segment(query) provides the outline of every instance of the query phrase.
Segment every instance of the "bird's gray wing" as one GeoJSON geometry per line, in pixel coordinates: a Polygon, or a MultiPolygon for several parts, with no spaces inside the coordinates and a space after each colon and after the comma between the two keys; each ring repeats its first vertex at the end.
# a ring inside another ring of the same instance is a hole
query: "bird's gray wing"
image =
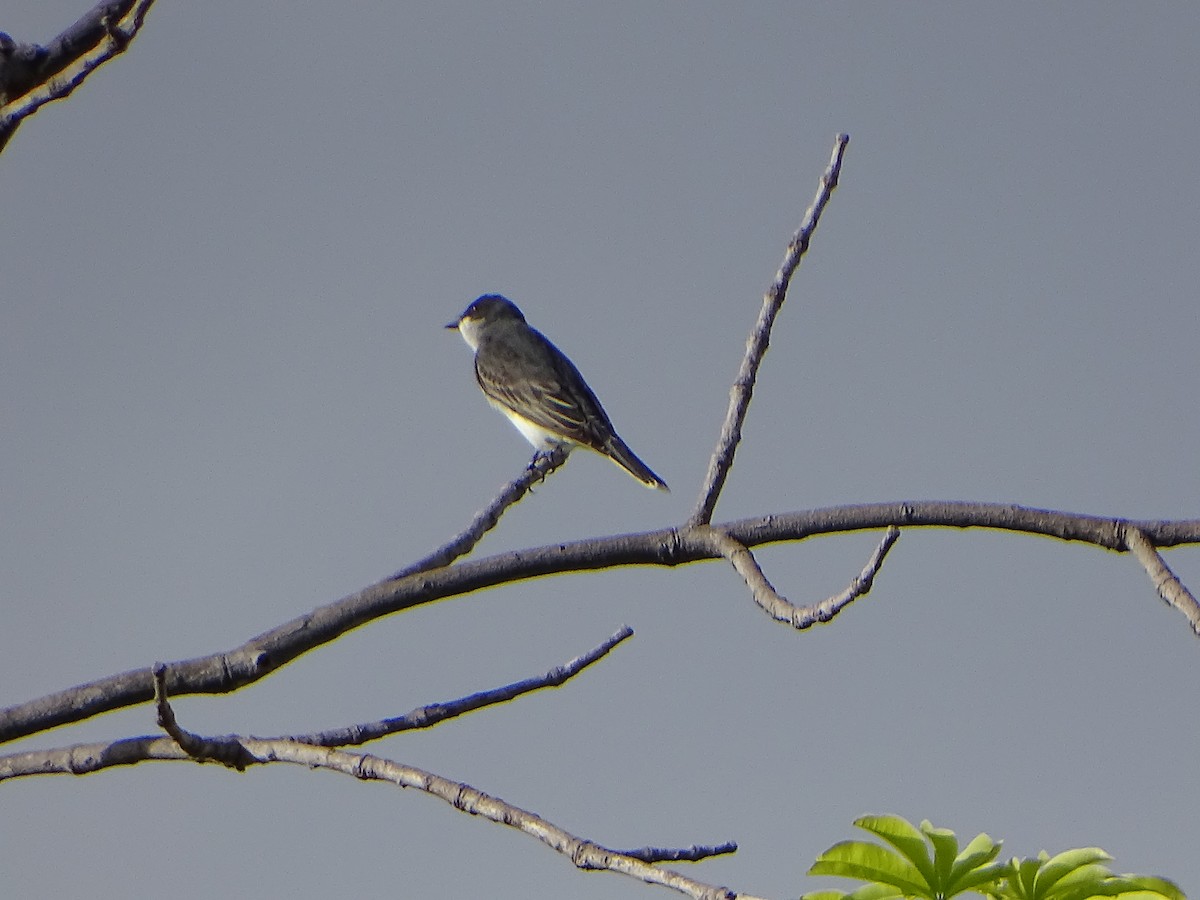
{"type": "Polygon", "coordinates": [[[504,333],[480,343],[475,359],[476,378],[486,396],[543,428],[594,449],[602,449],[614,430],[604,410],[575,367],[550,341],[534,329],[529,329],[524,338],[532,337],[533,343],[509,341],[504,333]]]}

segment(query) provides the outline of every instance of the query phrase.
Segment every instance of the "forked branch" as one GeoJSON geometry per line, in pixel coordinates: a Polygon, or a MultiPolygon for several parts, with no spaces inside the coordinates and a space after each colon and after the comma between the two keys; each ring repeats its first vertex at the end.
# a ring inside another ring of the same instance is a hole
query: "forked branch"
{"type": "Polygon", "coordinates": [[[267,740],[236,735],[205,737],[187,731],[178,724],[166,692],[166,667],[159,665],[154,668],[155,697],[158,720],[185,757],[200,763],[217,762],[242,771],[253,765],[288,763],[338,772],[361,780],[387,782],[403,788],[412,788],[439,798],[457,809],[528,834],[571,860],[580,869],[618,872],[649,883],[664,885],[697,900],[752,900],[729,889],[708,884],[651,864],[662,860],[693,861],[737,850],[733,842],[707,848],[662,849],[644,848],[635,856],[615,851],[576,836],[540,816],[469,786],[421,769],[365,753],[354,753],[288,739],[267,740]]]}
{"type": "MultiPolygon", "coordinates": [[[[561,685],[604,657],[615,647],[633,635],[632,628],[623,627],[597,647],[539,676],[450,701],[423,706],[405,715],[372,723],[361,723],[311,734],[261,738],[267,741],[287,741],[318,746],[341,746],[360,744],[402,731],[432,727],[444,721],[487,707],[504,703],[531,692],[561,685]]],[[[0,781],[33,775],[64,774],[81,775],[112,767],[130,765],[150,760],[179,758],[161,738],[143,736],[115,741],[84,744],[0,756],[0,781]]],[[[159,664],[151,669],[156,697],[165,691],[168,668],[159,664]]],[[[176,736],[176,742],[193,756],[221,758],[221,749],[187,748],[187,739],[176,736]]],[[[246,764],[236,749],[231,747],[227,764],[246,764]]],[[[158,723],[171,735],[175,723],[169,720],[158,723]]]]}

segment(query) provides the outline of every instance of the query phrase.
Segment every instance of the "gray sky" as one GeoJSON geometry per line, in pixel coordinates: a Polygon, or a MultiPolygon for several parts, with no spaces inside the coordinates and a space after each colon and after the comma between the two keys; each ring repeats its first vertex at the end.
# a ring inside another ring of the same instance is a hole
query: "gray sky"
{"type": "MultiPolygon", "coordinates": [[[[133,49],[24,124],[0,159],[0,423],[0,610],[0,706],[121,670],[218,651],[389,574],[454,534],[528,459],[526,443],[478,394],[465,345],[440,327],[480,293],[503,291],[580,366],[630,445],[673,486],[670,496],[645,490],[599,457],[581,454],[503,520],[478,553],[677,524],[693,505],[750,325],[840,130],[852,135],[842,180],[780,318],[718,519],[839,504],[908,499],[1004,501],[1110,516],[1180,518],[1200,515],[1197,282],[1200,6],[1185,4],[341,4],[336,11],[278,3],[157,3],[133,49]]],[[[440,603],[371,624],[232,697],[180,699],[180,719],[195,731],[277,734],[377,719],[546,671],[630,623],[638,636],[569,687],[371,746],[373,752],[468,782],[610,847],[739,841],[737,855],[688,869],[696,878],[778,898],[819,887],[802,872],[864,812],[888,812],[1005,840],[1005,856],[1099,844],[1117,856],[1114,867],[1200,884],[1195,766],[1200,645],[1131,558],[1015,534],[906,531],[869,595],[828,626],[798,634],[767,620],[725,563],[552,578],[440,603]]],[[[0,878],[10,896],[359,896],[645,898],[670,894],[614,875],[581,873],[531,839],[410,793],[277,766],[238,776],[210,767],[146,764],[131,770],[6,784],[0,809],[0,878]]],[[[858,533],[763,551],[768,576],[791,599],[811,603],[846,585],[880,537],[858,533]]],[[[86,9],[88,0],[7,0],[0,28],[21,39],[47,41],[86,9]]],[[[153,711],[139,707],[13,746],[44,746],[153,732],[153,711]]],[[[1184,549],[1166,557],[1193,590],[1200,588],[1200,554],[1184,549]]]]}

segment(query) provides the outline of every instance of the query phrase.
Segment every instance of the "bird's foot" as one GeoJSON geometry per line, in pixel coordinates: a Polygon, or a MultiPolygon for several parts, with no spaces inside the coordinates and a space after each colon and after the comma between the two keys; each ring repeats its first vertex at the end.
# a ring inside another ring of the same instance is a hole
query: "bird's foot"
{"type": "Polygon", "coordinates": [[[556,446],[546,450],[537,449],[527,467],[527,471],[536,475],[532,483],[542,483],[549,474],[564,463],[570,450],[563,446],[556,446]]]}

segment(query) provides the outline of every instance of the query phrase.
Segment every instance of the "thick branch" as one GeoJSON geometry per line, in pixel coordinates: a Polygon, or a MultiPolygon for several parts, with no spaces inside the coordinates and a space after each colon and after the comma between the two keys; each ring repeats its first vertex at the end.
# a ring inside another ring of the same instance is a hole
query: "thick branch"
{"type": "Polygon", "coordinates": [[[140,29],[154,0],[108,0],[97,5],[49,44],[44,46],[16,42],[6,34],[0,33],[0,149],[1,151],[22,120],[48,102],[66,97],[98,66],[124,51],[140,29]]]}
{"type": "Polygon", "coordinates": [[[711,459],[696,506],[688,522],[692,526],[708,524],[733,462],[733,458],[741,438],[741,430],[753,393],[758,371],[769,344],[770,333],[775,319],[785,299],[790,281],[808,247],[821,215],[838,181],[843,157],[850,136],[841,133],[836,139],[831,158],[814,199],[786,250],[784,258],[772,284],[765,294],[759,317],[747,343],[746,351],[731,391],[727,415],[711,459]]]}
{"type": "MultiPolygon", "coordinates": [[[[305,653],[379,617],[422,604],[526,578],[631,565],[673,566],[718,558],[704,530],[684,527],[605,537],[515,551],[379,583],[278,626],[229,651],[171,664],[168,685],[171,695],[230,692],[259,679],[305,653]]],[[[746,547],[805,539],[815,535],[884,528],[942,527],[998,529],[1082,542],[1118,552],[1126,552],[1125,529],[1132,524],[1157,548],[1200,543],[1200,520],[1162,521],[1129,521],[1008,505],[940,501],[915,501],[839,507],[777,514],[714,525],[746,547]]],[[[150,701],[154,693],[149,667],[104,678],[0,711],[0,743],[116,709],[150,701]]]]}

